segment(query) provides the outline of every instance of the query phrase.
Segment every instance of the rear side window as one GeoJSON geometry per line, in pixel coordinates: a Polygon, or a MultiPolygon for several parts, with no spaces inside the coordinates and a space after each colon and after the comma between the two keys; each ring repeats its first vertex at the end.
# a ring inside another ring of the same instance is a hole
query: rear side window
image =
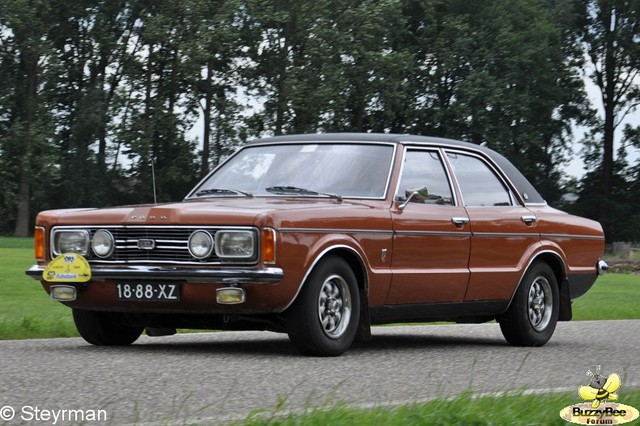
{"type": "Polygon", "coordinates": [[[495,173],[484,161],[477,157],[458,153],[454,153],[448,152],[447,156],[452,167],[460,187],[465,206],[508,206],[512,205],[512,198],[509,191],[495,173]]]}

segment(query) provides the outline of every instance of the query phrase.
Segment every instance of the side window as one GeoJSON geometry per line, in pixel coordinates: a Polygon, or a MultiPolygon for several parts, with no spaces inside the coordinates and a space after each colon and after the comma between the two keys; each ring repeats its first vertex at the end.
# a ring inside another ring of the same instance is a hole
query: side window
{"type": "Polygon", "coordinates": [[[452,166],[460,187],[465,206],[508,206],[512,205],[512,199],[508,190],[487,164],[479,158],[467,155],[456,153],[447,153],[448,159],[452,166]]]}
{"type": "Polygon", "coordinates": [[[413,192],[419,193],[413,196],[410,202],[439,205],[453,205],[452,191],[441,159],[437,151],[415,150],[411,150],[406,153],[404,161],[403,169],[398,192],[396,195],[398,199],[406,200],[413,192]]]}

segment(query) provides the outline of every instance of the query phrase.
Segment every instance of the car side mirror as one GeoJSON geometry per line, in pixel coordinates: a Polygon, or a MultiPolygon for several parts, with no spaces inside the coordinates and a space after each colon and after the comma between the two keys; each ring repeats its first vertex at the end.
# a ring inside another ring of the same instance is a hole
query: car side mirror
{"type": "Polygon", "coordinates": [[[423,202],[427,199],[429,194],[428,189],[425,185],[425,187],[421,187],[413,189],[408,189],[410,188],[405,189],[405,193],[406,197],[405,201],[398,207],[399,210],[403,211],[410,202],[423,202]]]}

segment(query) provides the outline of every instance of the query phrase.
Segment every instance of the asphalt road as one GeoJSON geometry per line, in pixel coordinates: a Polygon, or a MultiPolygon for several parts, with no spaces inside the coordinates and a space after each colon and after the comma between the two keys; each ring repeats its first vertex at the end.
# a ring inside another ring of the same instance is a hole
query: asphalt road
{"type": "Polygon", "coordinates": [[[80,339],[50,339],[0,342],[0,416],[15,415],[7,424],[54,424],[54,415],[63,416],[66,410],[82,410],[87,417],[102,411],[102,421],[84,424],[180,424],[197,423],[216,424],[243,418],[253,410],[275,411],[277,406],[293,411],[345,402],[365,407],[427,400],[440,396],[455,395],[468,390],[480,393],[519,390],[563,390],[575,393],[578,402],[577,387],[589,383],[585,372],[600,363],[604,374],[618,372],[623,380],[618,393],[623,401],[625,389],[640,388],[640,320],[560,323],[552,340],[543,348],[514,348],[505,344],[497,324],[375,327],[372,341],[354,348],[339,358],[312,358],[299,355],[283,335],[266,332],[199,333],[157,338],[143,337],[131,347],[121,348],[92,347],[80,339]]]}

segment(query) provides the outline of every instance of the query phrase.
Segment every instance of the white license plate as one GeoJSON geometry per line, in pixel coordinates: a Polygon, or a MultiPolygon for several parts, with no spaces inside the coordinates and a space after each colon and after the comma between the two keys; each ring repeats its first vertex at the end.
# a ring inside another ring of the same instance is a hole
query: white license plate
{"type": "Polygon", "coordinates": [[[179,291],[179,284],[175,283],[165,283],[157,282],[151,283],[137,282],[135,283],[116,283],[116,298],[121,300],[142,301],[179,301],[180,296],[179,291]]]}

